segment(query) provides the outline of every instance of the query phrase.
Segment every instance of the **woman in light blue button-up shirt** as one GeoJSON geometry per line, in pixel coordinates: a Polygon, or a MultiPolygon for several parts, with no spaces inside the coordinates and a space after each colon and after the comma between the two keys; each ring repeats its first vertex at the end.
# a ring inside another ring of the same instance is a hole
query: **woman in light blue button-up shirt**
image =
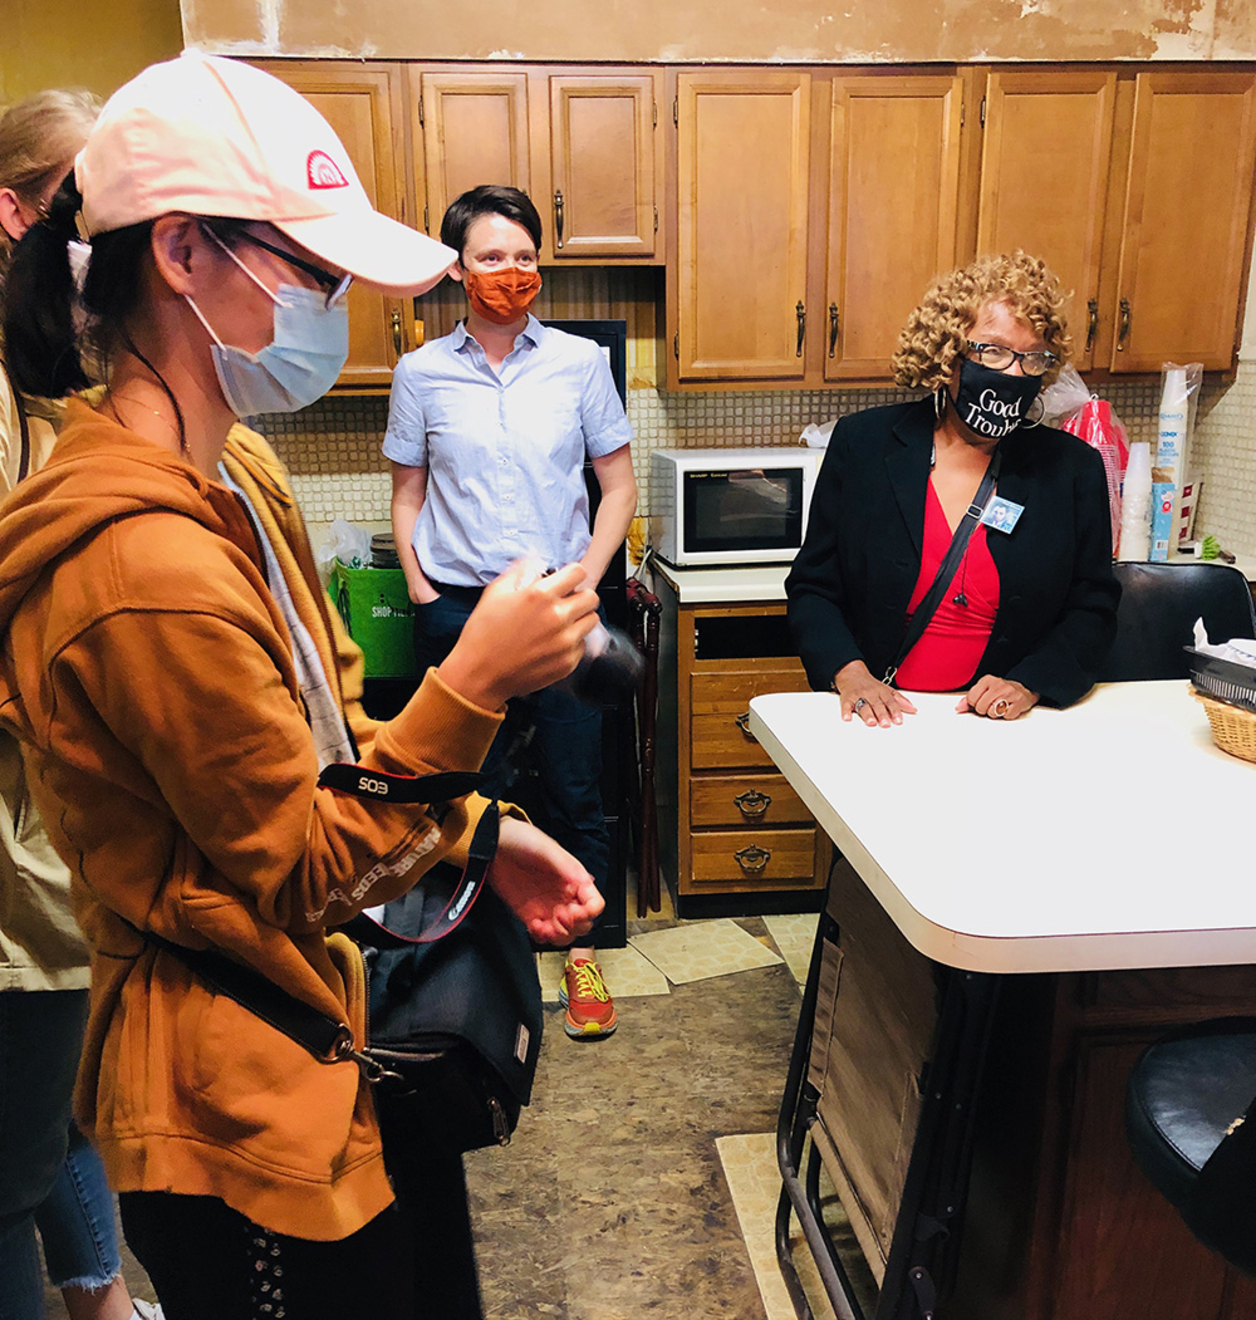
{"type": "MultiPolygon", "coordinates": [[[[422,663],[437,663],[456,640],[481,588],[517,559],[531,556],[550,569],[578,561],[596,586],[625,539],[637,503],[628,422],[601,349],[592,342],[543,325],[528,312],[539,286],[540,219],[528,197],[512,188],[485,186],[464,194],[451,205],[442,225],[442,240],[461,254],[450,276],[463,283],[468,299],[467,319],[451,333],[402,358],[394,375],[384,453],[392,462],[392,519],[397,548],[416,609],[416,651],[422,663]],[[603,495],[591,529],[583,469],[589,457],[603,495]]],[[[600,713],[551,688],[516,703],[486,763],[504,790],[514,769],[505,756],[524,728],[534,729],[528,744],[542,789],[547,827],[604,886],[610,849],[600,796],[601,750],[600,713]]],[[[560,995],[567,1008],[565,1030],[575,1038],[608,1036],[617,1026],[617,1013],[590,947],[570,950],[560,995]]]]}

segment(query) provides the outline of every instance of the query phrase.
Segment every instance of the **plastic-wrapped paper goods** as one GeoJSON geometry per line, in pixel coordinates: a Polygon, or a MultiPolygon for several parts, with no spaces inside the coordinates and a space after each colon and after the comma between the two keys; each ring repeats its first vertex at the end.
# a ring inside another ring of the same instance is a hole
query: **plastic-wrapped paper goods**
{"type": "Polygon", "coordinates": [[[1179,531],[1181,498],[1187,475],[1187,467],[1195,401],[1202,378],[1202,364],[1195,363],[1184,366],[1171,363],[1164,365],[1156,457],[1152,469],[1152,491],[1151,560],[1161,562],[1167,560],[1170,551],[1175,550],[1179,531]]]}

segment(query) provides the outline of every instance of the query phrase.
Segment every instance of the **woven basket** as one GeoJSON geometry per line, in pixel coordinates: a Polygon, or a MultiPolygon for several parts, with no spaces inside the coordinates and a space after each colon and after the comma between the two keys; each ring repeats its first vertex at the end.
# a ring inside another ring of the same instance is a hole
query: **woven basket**
{"type": "Polygon", "coordinates": [[[1192,688],[1192,693],[1203,706],[1209,721],[1215,746],[1233,755],[1251,762],[1256,762],[1256,714],[1214,699],[1192,688]]]}

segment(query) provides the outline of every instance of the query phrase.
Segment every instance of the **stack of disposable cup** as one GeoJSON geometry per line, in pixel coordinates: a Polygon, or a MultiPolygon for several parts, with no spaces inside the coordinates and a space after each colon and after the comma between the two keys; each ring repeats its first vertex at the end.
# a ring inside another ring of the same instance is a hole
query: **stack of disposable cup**
{"type": "Polygon", "coordinates": [[[1164,371],[1164,380],[1159,416],[1158,446],[1152,473],[1152,493],[1151,559],[1162,562],[1167,559],[1170,549],[1176,549],[1179,518],[1179,504],[1186,473],[1187,448],[1189,439],[1189,394],[1186,367],[1167,366],[1164,371]]]}
{"type": "Polygon", "coordinates": [[[1118,557],[1121,561],[1147,561],[1150,550],[1151,530],[1151,497],[1152,491],[1150,445],[1145,440],[1131,443],[1122,492],[1121,517],[1118,557]]]}

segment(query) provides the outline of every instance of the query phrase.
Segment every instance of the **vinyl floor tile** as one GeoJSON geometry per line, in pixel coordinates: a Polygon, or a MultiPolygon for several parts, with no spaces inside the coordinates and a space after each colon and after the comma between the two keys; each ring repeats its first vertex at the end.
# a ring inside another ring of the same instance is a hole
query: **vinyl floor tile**
{"type": "Polygon", "coordinates": [[[676,985],[782,963],[782,959],[735,921],[727,919],[685,923],[666,930],[650,931],[630,937],[630,942],[676,985]]]}
{"type": "MultiPolygon", "coordinates": [[[[775,1216],[782,1183],[776,1160],[776,1135],[772,1133],[719,1137],[717,1146],[761,1295],[767,1320],[795,1320],[795,1313],[776,1257],[775,1216]]],[[[806,1247],[795,1217],[791,1217],[793,1258],[815,1320],[835,1320],[834,1312],[820,1284],[818,1273],[806,1247]]]]}
{"type": "Polygon", "coordinates": [[[818,919],[818,913],[798,913],[763,917],[763,921],[775,944],[787,963],[796,980],[800,985],[805,983],[814,942],[818,919]]]}

